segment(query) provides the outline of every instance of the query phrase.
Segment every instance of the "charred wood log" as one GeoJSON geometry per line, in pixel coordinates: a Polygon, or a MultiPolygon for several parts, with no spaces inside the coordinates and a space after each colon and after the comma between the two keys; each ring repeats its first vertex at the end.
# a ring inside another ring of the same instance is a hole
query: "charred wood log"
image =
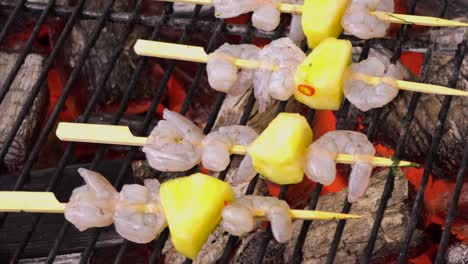
{"type": "MultiPolygon", "coordinates": [[[[36,54],[30,54],[26,59],[23,65],[0,106],[0,118],[3,122],[0,122],[0,144],[3,148],[3,143],[6,139],[15,123],[20,112],[31,93],[33,87],[38,79],[41,70],[43,66],[43,57],[36,54]]],[[[21,169],[31,145],[37,128],[38,128],[43,117],[46,100],[46,90],[42,88],[36,98],[28,116],[23,121],[5,157],[4,162],[9,171],[13,172],[21,169]]],[[[16,62],[17,55],[14,54],[0,53],[0,86],[3,82],[16,62]]]]}
{"type": "MultiPolygon", "coordinates": [[[[377,209],[386,180],[388,174],[388,170],[382,170],[371,178],[370,184],[366,194],[354,205],[351,213],[361,215],[365,218],[359,220],[347,221],[340,244],[338,248],[335,263],[357,263],[367,243],[369,234],[374,221],[374,216],[377,209]]],[[[408,184],[404,175],[400,171],[395,180],[395,187],[392,198],[390,200],[376,241],[373,260],[384,258],[388,260],[397,257],[399,250],[400,242],[404,237],[410,208],[408,203],[409,199],[409,194],[408,184]]],[[[315,221],[311,226],[307,235],[303,248],[303,263],[324,263],[328,255],[329,248],[335,232],[337,221],[315,221]]],[[[339,212],[346,197],[348,191],[344,190],[343,191],[322,196],[319,200],[317,210],[330,211],[339,212]]],[[[417,230],[412,240],[411,247],[415,248],[423,243],[423,231],[417,230]]],[[[296,241],[293,240],[288,244],[285,256],[287,260],[291,260],[296,241]]],[[[294,221],[293,238],[297,237],[300,231],[303,221],[294,221]]]]}

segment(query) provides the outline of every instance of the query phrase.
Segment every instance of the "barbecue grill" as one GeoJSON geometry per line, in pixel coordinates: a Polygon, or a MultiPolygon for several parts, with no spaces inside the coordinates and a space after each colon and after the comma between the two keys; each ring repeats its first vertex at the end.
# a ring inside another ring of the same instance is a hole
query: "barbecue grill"
{"type": "MultiPolygon", "coordinates": [[[[151,32],[147,39],[155,40],[159,38],[162,28],[176,28],[182,30],[178,43],[186,43],[195,31],[206,31],[212,33],[206,48],[207,52],[213,52],[221,43],[217,41],[221,34],[241,36],[241,42],[248,43],[253,36],[274,39],[284,36],[287,28],[284,18],[277,30],[269,33],[261,32],[250,26],[226,24],[223,20],[199,18],[201,6],[195,6],[191,17],[178,17],[173,14],[172,3],[167,3],[162,14],[157,16],[141,16],[144,0],[138,0],[131,13],[113,11],[113,6],[116,0],[107,0],[105,11],[83,10],[85,0],[80,0],[72,7],[56,5],[54,0],[50,0],[47,4],[29,2],[25,0],[12,1],[0,0],[0,8],[10,13],[7,22],[1,26],[0,43],[4,40],[8,32],[13,28],[16,18],[23,12],[29,11],[40,15],[33,30],[8,77],[0,88],[0,103],[4,99],[27,56],[31,53],[33,44],[47,18],[56,16],[66,19],[66,24],[57,42],[45,62],[39,78],[9,133],[6,141],[0,149],[0,160],[4,159],[22,123],[31,109],[35,99],[48,76],[48,71],[69,37],[75,24],[80,20],[97,20],[96,25],[79,58],[61,95],[32,148],[12,190],[21,191],[31,175],[35,173],[32,168],[53,129],[59,114],[77,81],[91,51],[106,24],[112,22],[126,24],[126,29],[115,43],[111,59],[104,68],[97,88],[93,93],[79,122],[88,122],[99,95],[102,91],[134,28],[138,24],[149,28],[151,32]]],[[[408,258],[409,245],[417,224],[434,159],[441,141],[448,112],[455,109],[450,109],[452,98],[448,95],[444,100],[433,132],[431,146],[424,164],[424,174],[411,211],[405,237],[401,244],[398,263],[406,263],[408,258]]],[[[403,49],[414,47],[426,49],[419,82],[426,82],[426,71],[435,48],[435,44],[417,41],[407,41],[408,24],[399,29],[397,38],[393,40],[376,40],[363,41],[348,37],[354,45],[362,47],[361,59],[366,59],[370,48],[378,44],[393,50],[392,63],[398,60],[403,49]]],[[[436,263],[442,263],[449,239],[451,227],[457,213],[457,207],[468,161],[468,144],[465,143],[463,159],[459,161],[460,166],[448,216],[438,250],[436,263]]],[[[395,172],[390,170],[365,249],[360,258],[361,263],[369,263],[373,254],[378,232],[394,187],[395,172]]],[[[55,191],[63,180],[66,169],[74,165],[74,151],[76,144],[70,143],[55,169],[42,172],[48,180],[47,188],[42,191],[55,191]]],[[[168,82],[175,68],[175,62],[171,61],[166,67],[155,96],[144,119],[143,126],[136,131],[136,135],[143,136],[147,135],[154,117],[154,113],[166,90],[168,82]]],[[[124,93],[124,97],[117,110],[112,116],[110,124],[118,124],[128,106],[131,94],[140,78],[146,78],[142,74],[150,58],[141,57],[124,93]]],[[[8,261],[13,264],[22,259],[34,233],[40,228],[42,214],[32,214],[31,221],[25,224],[26,231],[8,261]]],[[[55,241],[46,258],[46,263],[53,263],[59,253],[72,250],[61,248],[71,224],[64,220],[55,223],[56,233],[55,241]]],[[[403,154],[408,133],[420,95],[416,93],[412,95],[407,116],[401,120],[403,127],[395,155],[397,159],[403,154]]],[[[130,147],[124,159],[114,164],[114,168],[119,168],[113,184],[119,189],[129,174],[132,162],[140,149],[136,147],[130,147]]],[[[312,221],[304,221],[296,243],[291,263],[302,263],[304,250],[313,250],[304,247],[304,243],[312,221]]],[[[455,88],[466,51],[467,43],[465,39],[457,48],[453,73],[447,86],[455,88]]],[[[103,229],[94,229],[84,249],[80,248],[80,263],[86,263],[99,242],[103,229]]],[[[199,63],[193,83],[189,87],[186,99],[180,112],[184,115],[188,110],[205,69],[205,65],[199,63]]],[[[337,225],[327,258],[326,263],[333,263],[347,222],[341,219],[337,225]]],[[[166,228],[154,244],[149,262],[156,263],[160,260],[163,248],[170,234],[166,228]]],[[[215,104],[204,129],[204,133],[209,133],[214,125],[225,97],[224,93],[218,93],[215,104]]],[[[255,263],[262,263],[272,236],[269,228],[263,236],[255,263]]],[[[238,237],[231,236],[218,263],[227,263],[232,253],[239,241],[238,237]]],[[[367,131],[369,139],[373,139],[380,125],[379,118],[381,109],[372,111],[372,120],[367,131]]],[[[92,170],[98,168],[103,161],[107,146],[100,144],[92,162],[88,167],[92,170]]],[[[251,95],[243,112],[240,125],[246,125],[255,103],[255,97],[251,95]]],[[[337,128],[340,129],[347,112],[353,110],[348,102],[344,102],[337,114],[337,128]]],[[[113,263],[121,263],[130,245],[128,241],[123,241],[113,259],[113,263]]],[[[318,184],[310,195],[309,209],[316,209],[322,187],[318,184]]],[[[13,215],[2,213],[0,217],[0,229],[5,227],[5,221],[13,215]]],[[[344,200],[342,208],[342,213],[349,213],[353,206],[344,200]]],[[[258,175],[249,185],[247,193],[252,193],[258,180],[258,175]]],[[[313,123],[315,111],[310,109],[307,113],[307,121],[313,123]]],[[[285,111],[286,103],[279,103],[277,113],[285,111]]],[[[288,186],[282,186],[279,198],[284,198],[288,186]]],[[[414,13],[417,0],[412,2],[408,13],[414,13]]],[[[223,171],[218,178],[226,179],[227,171],[223,171]]],[[[443,17],[445,10],[441,10],[439,17],[443,17]]]]}

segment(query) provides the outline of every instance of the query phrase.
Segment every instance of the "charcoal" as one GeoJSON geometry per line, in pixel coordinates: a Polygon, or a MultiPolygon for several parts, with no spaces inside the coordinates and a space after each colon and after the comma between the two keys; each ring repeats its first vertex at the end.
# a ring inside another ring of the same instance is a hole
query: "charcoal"
{"type": "MultiPolygon", "coordinates": [[[[374,221],[374,216],[379,204],[382,192],[384,188],[388,173],[388,168],[375,174],[371,178],[369,187],[364,197],[354,204],[351,213],[363,216],[363,219],[355,221],[347,221],[342,238],[339,244],[335,261],[334,263],[358,263],[360,257],[367,243],[370,231],[374,221]]],[[[388,260],[395,259],[399,252],[400,248],[400,241],[404,238],[410,207],[408,203],[409,199],[408,192],[408,185],[405,177],[403,173],[399,172],[395,179],[395,189],[389,203],[376,241],[373,260],[385,258],[388,260]]],[[[303,248],[303,263],[325,263],[336,228],[336,221],[314,221],[310,227],[303,248]]],[[[321,197],[318,203],[317,210],[336,212],[340,211],[342,207],[342,201],[346,200],[347,189],[340,192],[328,194],[321,197]]],[[[422,230],[416,230],[415,234],[411,242],[411,248],[418,248],[423,242],[424,235],[422,230]]],[[[291,260],[296,242],[294,238],[288,245],[286,252],[286,260],[291,260]]],[[[303,221],[295,221],[293,229],[293,238],[297,237],[300,231],[303,221]]]]}
{"type": "MultiPolygon", "coordinates": [[[[104,72],[107,68],[116,47],[116,43],[121,39],[128,26],[127,24],[107,22],[104,28],[92,51],[87,60],[82,72],[82,79],[83,85],[87,86],[89,94],[93,94],[98,88],[99,84],[104,72]]],[[[133,46],[136,40],[145,36],[146,30],[142,27],[136,26],[131,35],[126,41],[126,45],[109,78],[99,96],[98,101],[99,104],[112,104],[120,101],[124,91],[127,87],[137,64],[138,57],[133,51],[133,46]]],[[[82,20],[77,23],[72,32],[70,45],[67,50],[70,65],[72,68],[76,65],[78,58],[97,24],[97,21],[91,20],[82,20]]],[[[133,91],[131,99],[150,98],[154,96],[154,89],[156,81],[150,72],[146,71],[133,91]]],[[[114,10],[121,11],[131,12],[134,7],[136,1],[130,1],[118,0],[114,6],[114,10]]],[[[86,1],[85,9],[94,10],[102,12],[109,1],[86,1]]]]}
{"type": "Polygon", "coordinates": [[[448,248],[446,256],[446,263],[449,264],[464,264],[468,262],[468,245],[467,245],[463,243],[456,243],[448,248]]]}
{"type": "MultiPolygon", "coordinates": [[[[3,122],[0,122],[0,146],[3,147],[3,143],[7,138],[21,110],[24,106],[31,93],[32,89],[39,77],[40,72],[43,67],[43,56],[36,54],[31,54],[27,56],[23,65],[11,86],[0,106],[0,118],[3,122]]],[[[22,123],[4,159],[4,163],[10,172],[15,172],[21,169],[29,151],[33,140],[45,112],[46,94],[46,89],[41,89],[33,104],[29,114],[22,123]]],[[[1,86],[17,60],[18,55],[5,53],[0,53],[0,84],[1,86]]]]}

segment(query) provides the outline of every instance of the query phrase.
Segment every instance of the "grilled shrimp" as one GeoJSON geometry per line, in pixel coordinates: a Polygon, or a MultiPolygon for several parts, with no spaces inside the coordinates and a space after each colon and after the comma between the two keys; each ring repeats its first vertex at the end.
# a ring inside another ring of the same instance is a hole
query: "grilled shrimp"
{"type": "Polygon", "coordinates": [[[352,131],[333,131],[324,135],[309,146],[307,150],[305,172],[310,179],[325,185],[330,185],[335,180],[336,174],[336,166],[335,159],[338,153],[344,153],[358,156],[357,162],[352,167],[352,171],[349,178],[348,191],[348,201],[351,203],[356,202],[358,198],[364,194],[368,186],[373,167],[370,160],[375,154],[375,150],[372,144],[364,134],[352,131]]]}
{"type": "Polygon", "coordinates": [[[248,195],[236,199],[223,209],[221,226],[232,235],[241,236],[246,234],[254,229],[256,224],[255,217],[255,211],[261,210],[265,212],[265,215],[271,223],[272,232],[276,240],[281,243],[287,242],[291,238],[292,232],[292,221],[290,215],[290,209],[287,203],[274,197],[268,197],[248,195]]]}
{"type": "MultiPolygon", "coordinates": [[[[250,127],[238,125],[222,127],[215,131],[208,134],[202,142],[203,147],[202,156],[202,163],[205,168],[214,171],[222,171],[227,168],[227,167],[230,162],[230,150],[233,145],[238,145],[249,146],[259,135],[250,127]]],[[[249,182],[256,174],[256,173],[253,167],[251,158],[247,154],[242,161],[239,167],[238,173],[235,177],[238,179],[245,179],[249,182]]]]}
{"type": "Polygon", "coordinates": [[[305,53],[300,49],[288,38],[282,38],[272,42],[264,47],[259,53],[257,60],[278,65],[280,69],[273,71],[266,69],[259,69],[255,72],[254,83],[254,93],[258,103],[260,112],[264,111],[272,98],[283,101],[288,100],[293,95],[294,89],[294,78],[297,68],[306,57],[305,53]]]}
{"type": "Polygon", "coordinates": [[[75,226],[78,230],[83,231],[89,228],[96,227],[104,227],[112,224],[112,217],[114,212],[114,208],[118,193],[105,177],[98,173],[82,168],[77,171],[85,181],[86,185],[74,189],[68,203],[66,204],[64,214],[66,219],[75,226]]]}
{"type": "Polygon", "coordinates": [[[113,218],[116,231],[123,237],[130,241],[137,243],[147,243],[155,239],[160,233],[167,226],[167,222],[163,212],[157,213],[149,213],[141,212],[141,208],[144,206],[150,205],[161,208],[161,203],[159,197],[159,189],[160,185],[158,180],[153,179],[151,180],[145,180],[145,186],[135,184],[131,185],[124,185],[120,193],[115,209],[115,213],[113,218]]]}
{"type": "Polygon", "coordinates": [[[257,46],[248,44],[238,45],[231,45],[226,43],[209,55],[208,59],[207,68],[208,80],[211,87],[217,91],[224,92],[230,95],[235,96],[243,94],[248,89],[252,86],[253,80],[253,70],[245,69],[240,69],[234,65],[232,58],[251,59],[255,58],[260,50],[257,46]]]}
{"type": "Polygon", "coordinates": [[[215,16],[219,18],[229,18],[236,17],[243,14],[251,12],[261,6],[261,0],[213,0],[212,3],[215,8],[215,16]]]}
{"type": "Polygon", "coordinates": [[[185,171],[190,169],[200,162],[201,158],[201,142],[204,137],[202,130],[185,117],[175,112],[165,109],[163,113],[164,120],[160,120],[150,135],[147,142],[143,148],[150,166],[159,171],[185,171]]]}
{"type": "Polygon", "coordinates": [[[391,101],[398,95],[399,89],[392,82],[392,80],[400,80],[404,78],[404,71],[396,64],[391,64],[389,60],[385,55],[379,56],[372,56],[365,60],[351,65],[349,71],[379,77],[386,77],[387,80],[375,86],[359,80],[354,80],[350,78],[346,78],[344,81],[344,93],[347,99],[361,111],[367,111],[371,109],[381,107],[387,104],[391,101]]]}
{"type": "Polygon", "coordinates": [[[380,20],[370,12],[377,11],[394,12],[394,0],[351,0],[342,19],[342,25],[346,34],[353,35],[359,38],[363,39],[380,38],[385,36],[391,23],[380,20]]]}
{"type": "Polygon", "coordinates": [[[278,3],[294,3],[294,0],[282,0],[284,1],[276,0],[212,0],[213,4],[215,7],[215,16],[221,18],[232,18],[246,13],[253,12],[252,19],[252,25],[261,30],[268,31],[272,31],[277,28],[280,22],[281,13],[278,7],[278,3]]]}

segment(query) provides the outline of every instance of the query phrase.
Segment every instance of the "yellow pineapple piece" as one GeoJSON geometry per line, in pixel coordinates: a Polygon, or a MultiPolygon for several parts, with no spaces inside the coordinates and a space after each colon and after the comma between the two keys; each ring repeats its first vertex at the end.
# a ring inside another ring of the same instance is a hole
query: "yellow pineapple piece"
{"type": "Polygon", "coordinates": [[[304,163],[306,148],[312,143],[313,133],[306,119],[299,114],[285,113],[281,113],[271,122],[265,130],[253,143],[248,149],[248,153],[250,154],[255,170],[269,180],[278,184],[294,184],[302,181],[304,173],[304,163]]]}
{"type": "Polygon", "coordinates": [[[352,44],[346,40],[340,40],[333,38],[329,38],[324,41],[312,51],[298,68],[295,77],[295,82],[296,88],[294,94],[295,98],[302,103],[314,109],[327,110],[338,110],[343,100],[343,79],[347,69],[352,61],[352,44]]]}
{"type": "Polygon", "coordinates": [[[314,48],[327,38],[332,37],[337,38],[343,31],[341,23],[342,18],[346,10],[349,0],[305,0],[302,13],[302,27],[307,38],[309,47],[314,48]]]}
{"type": "Polygon", "coordinates": [[[177,251],[183,255],[191,259],[195,259],[198,253],[212,232],[216,228],[222,217],[222,211],[226,203],[232,201],[235,195],[230,185],[227,183],[210,176],[201,173],[197,173],[190,176],[171,180],[162,184],[160,190],[160,195],[165,215],[167,219],[173,244],[177,251]]]}

